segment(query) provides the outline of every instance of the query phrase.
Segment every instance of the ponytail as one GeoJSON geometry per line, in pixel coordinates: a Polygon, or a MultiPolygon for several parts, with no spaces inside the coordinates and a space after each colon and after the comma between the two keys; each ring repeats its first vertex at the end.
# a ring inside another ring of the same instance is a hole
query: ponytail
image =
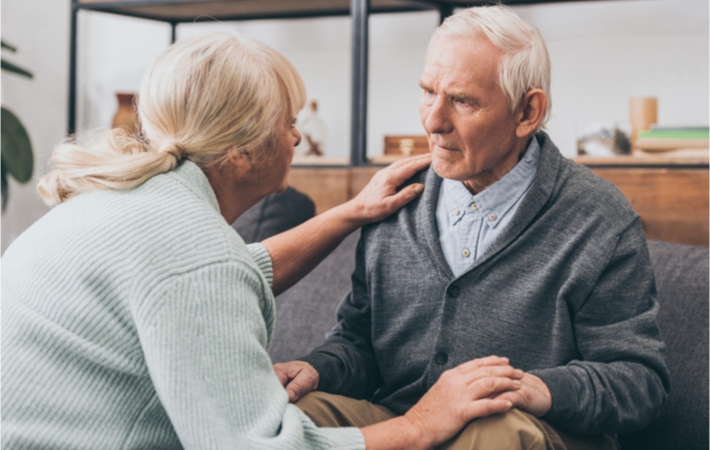
{"type": "Polygon", "coordinates": [[[71,141],[58,145],[53,152],[54,169],[39,181],[37,189],[47,204],[56,205],[80,193],[100,189],[131,189],[155,175],[173,170],[184,157],[204,168],[209,164],[223,162],[233,148],[255,159],[270,152],[275,133],[284,121],[290,122],[305,103],[305,87],[295,68],[279,53],[265,45],[228,32],[217,32],[185,39],[173,45],[156,60],[144,76],[138,98],[138,112],[144,138],[134,136],[121,129],[113,129],[104,134],[97,145],[86,145],[71,141]]]}
{"type": "Polygon", "coordinates": [[[158,150],[154,150],[145,142],[122,129],[118,128],[108,131],[96,144],[84,144],[73,141],[60,144],[54,149],[52,157],[55,168],[39,181],[37,188],[40,195],[48,205],[53,206],[81,193],[101,189],[113,189],[117,190],[128,189],[138,186],[153,176],[173,169],[185,156],[185,149],[177,142],[169,142],[162,145],[158,150]]]}

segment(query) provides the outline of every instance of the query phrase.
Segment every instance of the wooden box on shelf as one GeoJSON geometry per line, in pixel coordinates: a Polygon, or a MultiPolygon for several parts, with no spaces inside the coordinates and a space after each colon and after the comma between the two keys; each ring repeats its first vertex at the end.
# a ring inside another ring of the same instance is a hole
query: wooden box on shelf
{"type": "Polygon", "coordinates": [[[427,153],[429,149],[427,137],[420,135],[392,135],[385,136],[384,149],[384,155],[369,158],[369,161],[376,164],[388,164],[407,156],[427,153]]]}
{"type": "Polygon", "coordinates": [[[394,135],[390,136],[385,136],[385,147],[384,154],[389,155],[397,155],[408,156],[427,153],[429,150],[428,140],[426,136],[420,135],[394,135]]]}

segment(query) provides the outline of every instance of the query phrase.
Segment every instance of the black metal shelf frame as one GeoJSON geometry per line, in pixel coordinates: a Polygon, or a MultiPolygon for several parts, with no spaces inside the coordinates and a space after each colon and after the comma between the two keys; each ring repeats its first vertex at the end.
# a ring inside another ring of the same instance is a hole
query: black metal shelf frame
{"type": "MultiPolygon", "coordinates": [[[[351,137],[350,166],[368,165],[366,154],[368,49],[369,43],[368,20],[371,13],[381,13],[432,10],[439,10],[441,21],[453,13],[454,5],[434,0],[410,0],[408,5],[395,8],[389,7],[372,9],[370,0],[350,0],[349,9],[336,9],[296,12],[241,15],[237,16],[220,16],[220,20],[233,21],[268,19],[306,18],[350,15],[353,23],[352,48],[352,86],[351,137]]],[[[214,17],[193,17],[189,19],[142,14],[123,10],[128,5],[134,7],[159,5],[168,7],[180,2],[180,0],[143,0],[85,3],[81,3],[77,0],[71,0],[70,61],[67,134],[76,133],[77,99],[77,55],[78,15],[81,10],[96,11],[164,22],[171,24],[171,42],[175,42],[177,26],[181,23],[212,20],[214,17]]]]}
{"type": "MultiPolygon", "coordinates": [[[[222,4],[238,4],[235,0],[71,0],[70,59],[68,112],[67,132],[72,135],[76,130],[78,13],[82,10],[102,12],[169,23],[171,27],[171,42],[175,42],[178,24],[213,20],[234,21],[344,16],[349,15],[353,22],[352,31],[351,144],[351,166],[369,165],[366,157],[368,48],[369,44],[368,21],[370,14],[383,13],[439,10],[440,21],[454,13],[454,8],[497,3],[502,0],[333,0],[327,3],[319,2],[320,7],[309,9],[307,0],[296,0],[284,1],[274,9],[213,15],[168,15],[176,7],[222,4]]],[[[504,0],[507,5],[546,3],[558,3],[583,0],[504,0]]],[[[262,0],[259,6],[268,5],[267,0],[262,0]]]]}

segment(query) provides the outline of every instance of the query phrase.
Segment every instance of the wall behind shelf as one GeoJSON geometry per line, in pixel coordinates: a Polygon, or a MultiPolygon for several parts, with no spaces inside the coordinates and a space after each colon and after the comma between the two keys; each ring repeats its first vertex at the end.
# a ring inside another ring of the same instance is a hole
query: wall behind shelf
{"type": "MultiPolygon", "coordinates": [[[[553,117],[547,129],[565,154],[573,156],[578,124],[592,121],[627,120],[627,98],[638,94],[659,96],[659,117],[661,124],[708,124],[708,0],[630,0],[547,4],[515,7],[516,11],[540,29],[548,44],[553,64],[553,117]]],[[[37,155],[35,180],[45,171],[52,145],[62,138],[65,128],[69,41],[69,2],[48,0],[3,0],[2,37],[19,47],[19,53],[8,57],[34,71],[36,78],[30,81],[2,74],[2,103],[15,110],[28,128],[37,155]]],[[[349,156],[350,98],[350,19],[340,18],[244,22],[213,25],[234,28],[272,45],[285,54],[303,74],[311,96],[318,99],[328,128],[327,149],[331,156],[349,156]]],[[[81,12],[79,126],[84,130],[108,125],[116,110],[116,90],[137,90],[142,73],[169,42],[169,25],[103,14],[81,12]]],[[[435,12],[375,15],[371,19],[370,79],[368,144],[370,157],[381,154],[385,134],[422,134],[417,111],[419,90],[416,84],[422,67],[428,39],[439,19],[435,12]]],[[[23,230],[48,210],[34,191],[34,182],[21,186],[11,181],[10,203],[2,216],[2,251],[23,230]]],[[[179,38],[203,30],[205,24],[180,25],[179,38]]]]}
{"type": "MultiPolygon", "coordinates": [[[[244,35],[263,42],[281,52],[292,62],[304,79],[309,98],[319,101],[319,114],[326,123],[326,151],[329,156],[348,157],[350,153],[351,87],[351,21],[349,17],[184,24],[178,26],[178,39],[221,29],[235,30],[244,35]]],[[[85,50],[81,59],[83,82],[80,91],[80,123],[83,130],[93,129],[110,122],[116,106],[113,92],[138,90],[141,76],[154,58],[156,46],[165,48],[169,33],[168,25],[94,12],[82,12],[82,28],[87,31],[80,44],[85,50]]],[[[376,137],[368,142],[370,147],[379,149],[386,133],[401,127],[418,132],[418,79],[429,37],[438,23],[438,12],[430,11],[419,13],[372,15],[370,27],[371,42],[370,63],[373,69],[370,73],[370,135],[376,137]]]]}
{"type": "Polygon", "coordinates": [[[535,5],[515,8],[523,18],[538,27],[547,43],[553,66],[552,94],[553,100],[553,116],[548,126],[550,135],[567,156],[575,155],[577,128],[591,122],[628,121],[628,100],[634,96],[653,96],[659,98],[658,113],[659,123],[665,125],[708,125],[708,78],[708,32],[709,3],[704,0],[644,0],[608,2],[602,1],[535,5]]]}
{"type": "MultiPolygon", "coordinates": [[[[552,95],[554,108],[548,130],[565,154],[574,156],[578,129],[591,122],[628,122],[628,99],[633,96],[655,96],[659,98],[659,122],[669,125],[690,124],[703,125],[708,123],[708,3],[704,0],[635,0],[557,3],[513,7],[523,18],[539,28],[548,45],[553,65],[552,95]]],[[[348,156],[350,141],[350,77],[351,25],[348,17],[188,24],[179,25],[178,38],[226,27],[265,42],[285,54],[303,75],[310,97],[319,100],[321,114],[327,126],[326,149],[331,156],[348,156]]],[[[423,66],[428,40],[438,22],[438,12],[426,12],[372,15],[370,21],[370,52],[368,144],[368,156],[382,155],[384,135],[389,134],[422,134],[418,113],[419,90],[417,82],[423,66]]],[[[138,89],[140,77],[155,56],[166,44],[169,33],[167,25],[97,13],[82,13],[83,34],[79,40],[84,51],[82,60],[81,125],[87,129],[107,124],[115,109],[114,90],[138,89]]]]}

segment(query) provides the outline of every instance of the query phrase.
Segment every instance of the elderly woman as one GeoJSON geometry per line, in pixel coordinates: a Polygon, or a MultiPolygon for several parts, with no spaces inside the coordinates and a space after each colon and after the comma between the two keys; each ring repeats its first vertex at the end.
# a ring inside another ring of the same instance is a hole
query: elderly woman
{"type": "Polygon", "coordinates": [[[448,439],[473,417],[511,408],[508,402],[487,398],[500,391],[517,388],[519,374],[500,357],[476,361],[452,370],[405,416],[366,428],[318,429],[289,399],[272,368],[267,352],[274,326],[274,296],[302,277],[345,237],[361,225],[386,217],[421,192],[421,184],[395,189],[429,162],[427,156],[408,160],[381,171],[357,198],[281,235],[248,247],[228,224],[269,193],[284,191],[294,147],[301,140],[293,119],[304,103],[304,86],[297,72],[280,54],[262,44],[223,32],[180,41],[165,52],[146,74],[140,92],[139,113],[144,133],[139,140],[114,129],[94,147],[71,143],[59,145],[52,156],[56,168],[40,181],[38,191],[54,208],[16,240],[4,255],[2,293],[2,443],[4,448],[65,448],[69,449],[150,448],[341,449],[430,447],[448,439]]]}

